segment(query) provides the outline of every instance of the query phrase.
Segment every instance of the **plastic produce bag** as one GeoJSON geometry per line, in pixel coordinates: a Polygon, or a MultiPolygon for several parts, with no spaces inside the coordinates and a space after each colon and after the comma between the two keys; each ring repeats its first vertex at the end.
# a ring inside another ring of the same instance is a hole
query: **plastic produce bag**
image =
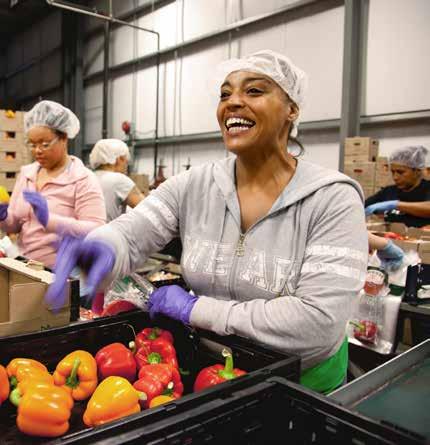
{"type": "Polygon", "coordinates": [[[148,280],[137,274],[134,273],[114,282],[105,293],[104,300],[104,309],[105,309],[114,302],[120,300],[130,302],[135,306],[145,311],[148,311],[147,303],[150,295],[156,289],[148,280]]]}

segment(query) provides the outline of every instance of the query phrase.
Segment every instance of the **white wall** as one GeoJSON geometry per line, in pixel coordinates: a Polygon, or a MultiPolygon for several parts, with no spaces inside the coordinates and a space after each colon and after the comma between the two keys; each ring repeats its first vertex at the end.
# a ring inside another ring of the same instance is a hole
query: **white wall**
{"type": "MultiPolygon", "coordinates": [[[[269,48],[286,54],[310,76],[306,107],[302,110],[303,122],[339,118],[341,110],[344,8],[338,7],[289,21],[276,19],[263,28],[260,26],[229,41],[228,37],[184,51],[179,51],[173,56],[163,57],[160,69],[159,137],[218,131],[215,115],[217,90],[214,86],[214,66],[230,56],[242,56],[263,48],[269,48]]],[[[424,109],[430,109],[430,91],[426,77],[430,71],[430,59],[427,55],[430,38],[430,0],[370,0],[367,64],[363,114],[370,115],[424,109]]],[[[161,32],[161,47],[165,48],[219,29],[236,21],[272,12],[295,0],[178,0],[137,19],[136,24],[161,32]]],[[[134,120],[140,137],[153,137],[155,126],[155,68],[144,66],[112,79],[110,84],[109,131],[112,137],[122,137],[121,121],[134,120]]],[[[189,156],[193,165],[226,155],[221,143],[201,143],[160,147],[160,158],[164,159],[167,175],[179,172],[189,156]]],[[[155,51],[155,39],[151,35],[120,27],[111,34],[111,64],[115,65],[155,51]]],[[[430,132],[424,127],[403,125],[386,125],[362,129],[362,134],[379,138],[383,155],[406,143],[422,143],[430,147],[430,132]]],[[[306,146],[305,158],[332,168],[338,168],[339,144],[339,131],[321,131],[304,134],[303,140],[306,146]]],[[[86,133],[87,143],[94,143],[101,135],[101,85],[91,85],[84,91],[87,112],[86,133]]],[[[88,73],[100,71],[103,60],[103,39],[99,36],[86,43],[85,65],[88,73]]],[[[138,151],[136,165],[139,171],[151,173],[153,161],[151,148],[138,151]]],[[[122,11],[128,10],[136,3],[143,4],[144,0],[123,2],[122,11]]]]}
{"type": "Polygon", "coordinates": [[[430,89],[429,84],[430,62],[430,0],[370,0],[367,69],[367,84],[364,110],[364,114],[368,115],[426,109],[430,109],[430,89]]]}

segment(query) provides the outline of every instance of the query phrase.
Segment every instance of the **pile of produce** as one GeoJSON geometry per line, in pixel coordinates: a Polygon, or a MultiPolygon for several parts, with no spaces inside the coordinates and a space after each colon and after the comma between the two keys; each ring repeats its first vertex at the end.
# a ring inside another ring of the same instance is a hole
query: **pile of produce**
{"type": "MultiPolygon", "coordinates": [[[[64,435],[69,429],[74,403],[86,403],[83,421],[86,426],[93,427],[104,424],[177,399],[183,395],[184,390],[172,333],[155,327],[142,329],[128,347],[121,343],[113,343],[103,347],[94,356],[85,350],[75,350],[61,359],[51,374],[44,364],[31,358],[14,358],[5,366],[0,365],[0,405],[9,403],[17,407],[16,423],[19,431],[29,436],[56,437],[64,435]]],[[[242,370],[233,368],[233,360],[229,351],[223,351],[226,361],[225,365],[217,364],[200,370],[194,384],[194,391],[199,391],[245,374],[242,370]]]]}

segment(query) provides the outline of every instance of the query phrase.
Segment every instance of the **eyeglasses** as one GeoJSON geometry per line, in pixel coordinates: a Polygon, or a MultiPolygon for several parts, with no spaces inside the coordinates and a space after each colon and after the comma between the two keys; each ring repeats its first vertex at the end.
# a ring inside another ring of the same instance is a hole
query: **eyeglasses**
{"type": "Polygon", "coordinates": [[[37,143],[29,142],[27,140],[26,145],[30,150],[34,150],[39,147],[41,149],[40,150],[44,151],[48,150],[51,146],[57,142],[59,138],[57,137],[52,140],[53,141],[47,142],[41,142],[37,143]]]}

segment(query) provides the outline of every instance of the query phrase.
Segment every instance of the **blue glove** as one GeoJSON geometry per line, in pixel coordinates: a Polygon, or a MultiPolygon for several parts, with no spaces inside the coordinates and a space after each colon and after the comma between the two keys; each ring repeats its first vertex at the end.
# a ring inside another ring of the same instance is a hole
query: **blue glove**
{"type": "Polygon", "coordinates": [[[37,218],[42,225],[46,227],[48,222],[49,216],[48,206],[46,198],[42,196],[39,192],[33,192],[28,190],[24,190],[23,195],[25,200],[30,203],[37,218]]]}
{"type": "Polygon", "coordinates": [[[60,246],[57,252],[56,263],[54,268],[55,274],[55,281],[50,286],[45,296],[46,302],[53,308],[61,308],[64,303],[66,297],[65,292],[67,280],[75,266],[79,264],[82,270],[86,271],[88,275],[86,281],[87,293],[87,299],[91,300],[94,296],[101,282],[112,270],[115,263],[116,257],[112,248],[103,242],[96,240],[87,240],[70,236],[65,236],[61,242],[60,246]]]}
{"type": "Polygon", "coordinates": [[[365,215],[368,216],[375,213],[382,213],[390,211],[396,209],[399,201],[397,200],[393,200],[391,201],[386,201],[377,203],[370,205],[365,208],[365,215]]]}
{"type": "Polygon", "coordinates": [[[189,324],[190,316],[192,310],[198,298],[192,295],[177,285],[172,285],[168,286],[164,286],[157,289],[151,294],[148,304],[150,316],[153,319],[157,313],[163,314],[173,319],[180,321],[185,324],[189,324]]]}
{"type": "Polygon", "coordinates": [[[385,248],[377,251],[377,255],[381,262],[381,266],[383,269],[391,272],[399,269],[403,262],[404,254],[403,250],[392,242],[390,239],[385,247],[385,248]]]}
{"type": "Polygon", "coordinates": [[[8,204],[1,204],[0,202],[0,221],[4,221],[7,217],[8,213],[8,204]]]}

